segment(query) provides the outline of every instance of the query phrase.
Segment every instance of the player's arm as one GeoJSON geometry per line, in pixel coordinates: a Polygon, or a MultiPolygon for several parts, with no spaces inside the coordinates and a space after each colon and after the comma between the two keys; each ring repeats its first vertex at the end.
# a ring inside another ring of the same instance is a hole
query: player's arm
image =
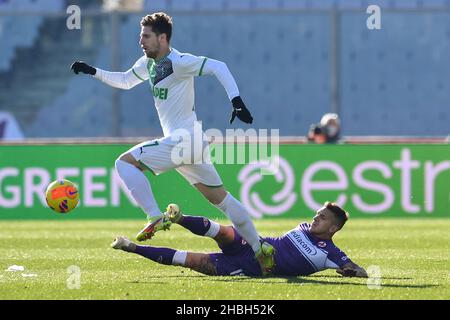
{"type": "Polygon", "coordinates": [[[141,59],[136,62],[136,64],[126,72],[111,72],[103,70],[99,68],[95,68],[81,61],[76,61],[72,64],[71,69],[77,74],[80,72],[91,75],[103,82],[113,87],[126,90],[130,89],[146,80],[146,77],[148,80],[148,72],[143,71],[141,59]]]}
{"type": "Polygon", "coordinates": [[[368,275],[365,269],[350,261],[342,266],[338,269],[336,269],[336,272],[345,277],[359,277],[368,278],[368,275]]]}
{"type": "Polygon", "coordinates": [[[246,123],[253,123],[253,118],[251,114],[242,100],[240,96],[236,81],[225,63],[217,60],[205,58],[204,63],[203,70],[203,74],[214,75],[219,81],[225,89],[229,98],[232,103],[233,108],[232,113],[230,120],[230,125],[234,120],[236,116],[242,121],[246,123]]]}
{"type": "Polygon", "coordinates": [[[196,56],[189,54],[183,54],[175,61],[174,68],[174,72],[180,76],[191,76],[214,75],[222,85],[226,91],[229,99],[232,103],[233,108],[230,122],[231,124],[234,120],[236,116],[242,121],[246,123],[252,123],[253,118],[241,98],[237,84],[233,76],[225,63],[220,61],[200,56],[196,56]]]}

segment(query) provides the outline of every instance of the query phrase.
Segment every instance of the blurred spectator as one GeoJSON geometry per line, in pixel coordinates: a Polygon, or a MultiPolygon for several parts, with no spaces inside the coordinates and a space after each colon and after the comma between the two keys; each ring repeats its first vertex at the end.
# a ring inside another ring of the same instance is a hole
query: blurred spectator
{"type": "Polygon", "coordinates": [[[340,119],[336,113],[326,113],[321,119],[320,123],[316,124],[312,124],[308,133],[308,141],[319,144],[328,143],[335,143],[338,141],[340,134],[340,119]]]}

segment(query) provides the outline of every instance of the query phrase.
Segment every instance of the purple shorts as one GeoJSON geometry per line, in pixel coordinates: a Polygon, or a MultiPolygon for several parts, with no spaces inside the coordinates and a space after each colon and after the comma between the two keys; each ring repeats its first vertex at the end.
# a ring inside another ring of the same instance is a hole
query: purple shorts
{"type": "Polygon", "coordinates": [[[223,247],[219,246],[223,253],[213,253],[209,254],[211,260],[216,267],[217,275],[224,276],[236,275],[257,276],[263,276],[258,262],[255,258],[254,252],[249,244],[239,235],[235,228],[234,228],[235,237],[233,242],[223,247]]]}

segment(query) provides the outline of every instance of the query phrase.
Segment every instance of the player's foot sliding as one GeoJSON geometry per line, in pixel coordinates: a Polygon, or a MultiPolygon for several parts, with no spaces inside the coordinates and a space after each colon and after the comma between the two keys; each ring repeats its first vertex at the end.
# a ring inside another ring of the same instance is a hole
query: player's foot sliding
{"type": "Polygon", "coordinates": [[[275,262],[274,258],[275,254],[275,249],[272,245],[265,241],[261,241],[261,246],[259,250],[255,253],[255,256],[261,267],[262,273],[264,275],[268,275],[272,273],[275,267],[275,262]]]}
{"type": "Polygon", "coordinates": [[[121,250],[132,253],[135,253],[140,255],[155,262],[166,265],[184,266],[186,261],[187,253],[186,251],[178,251],[174,249],[169,248],[148,246],[135,244],[125,237],[121,236],[117,236],[111,244],[112,248],[121,250]]]}
{"type": "Polygon", "coordinates": [[[111,247],[114,249],[119,249],[128,252],[135,252],[136,248],[136,244],[135,244],[125,237],[121,236],[116,237],[118,238],[113,239],[115,240],[111,243],[111,247]]]}
{"type": "Polygon", "coordinates": [[[173,222],[169,219],[169,215],[174,211],[179,210],[178,206],[174,204],[169,204],[165,212],[161,216],[151,217],[149,221],[145,227],[137,234],[136,239],[139,241],[144,241],[152,238],[157,231],[164,230],[168,230],[173,222]]]}

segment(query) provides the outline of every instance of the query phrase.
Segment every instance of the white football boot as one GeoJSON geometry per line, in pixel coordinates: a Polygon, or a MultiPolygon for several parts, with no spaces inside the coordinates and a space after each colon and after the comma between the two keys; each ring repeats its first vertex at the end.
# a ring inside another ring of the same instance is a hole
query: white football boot
{"type": "Polygon", "coordinates": [[[111,247],[114,249],[118,249],[129,252],[134,252],[136,248],[136,245],[127,238],[123,236],[119,236],[114,239],[115,240],[111,243],[111,247]]]}

